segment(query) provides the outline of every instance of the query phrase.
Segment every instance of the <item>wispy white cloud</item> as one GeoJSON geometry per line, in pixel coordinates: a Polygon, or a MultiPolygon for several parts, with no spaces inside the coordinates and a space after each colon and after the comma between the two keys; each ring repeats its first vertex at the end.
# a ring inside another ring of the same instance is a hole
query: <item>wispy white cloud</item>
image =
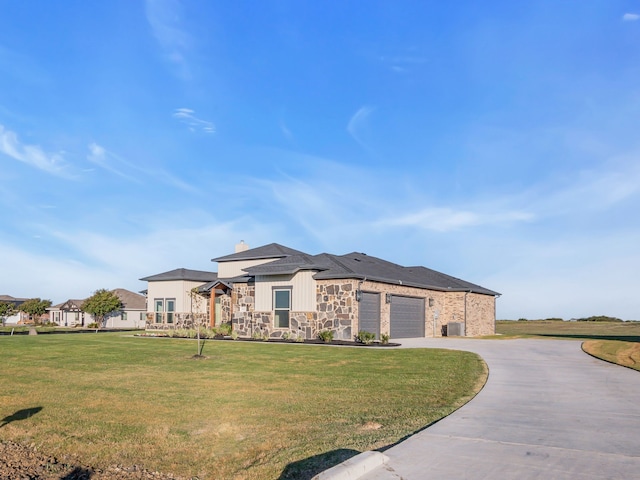
{"type": "Polygon", "coordinates": [[[114,164],[119,164],[121,169],[123,167],[130,169],[138,169],[134,166],[127,162],[117,155],[108,151],[103,147],[95,143],[91,143],[88,147],[89,149],[88,160],[104,169],[121,177],[133,182],[140,183],[139,179],[132,175],[123,172],[114,164]]]}
{"type": "Polygon", "coordinates": [[[369,118],[376,108],[369,106],[363,106],[352,115],[347,125],[347,131],[351,136],[361,147],[370,152],[373,152],[368,143],[369,118]]]}
{"type": "Polygon", "coordinates": [[[144,183],[143,180],[153,178],[165,184],[170,185],[191,193],[198,194],[199,190],[194,186],[170,173],[165,170],[157,168],[143,167],[130,162],[113,152],[108,150],[95,142],[88,145],[89,151],[87,159],[94,164],[122,178],[135,183],[144,183]]]}
{"type": "Polygon", "coordinates": [[[182,23],[182,6],[178,0],[146,0],[146,16],[154,36],[163,50],[167,59],[176,66],[178,75],[184,79],[190,79],[190,71],[188,63],[187,56],[193,42],[191,35],[187,32],[182,23]]]}
{"type": "Polygon", "coordinates": [[[626,13],[622,16],[622,20],[625,21],[636,21],[640,19],[640,14],[632,13],[626,13]]]}
{"type": "Polygon", "coordinates": [[[71,179],[76,178],[69,170],[69,165],[64,159],[62,154],[45,152],[40,146],[24,144],[20,142],[16,133],[6,129],[0,124],[0,152],[14,159],[22,162],[53,175],[60,177],[71,179]]]}
{"type": "Polygon", "coordinates": [[[177,108],[172,116],[188,126],[191,131],[201,131],[208,134],[212,134],[216,132],[215,125],[209,121],[201,119],[195,116],[195,111],[188,108],[177,108]]]}
{"type": "Polygon", "coordinates": [[[295,138],[294,137],[291,131],[287,126],[284,121],[281,120],[279,124],[280,129],[283,135],[287,140],[291,141],[295,138]]]}

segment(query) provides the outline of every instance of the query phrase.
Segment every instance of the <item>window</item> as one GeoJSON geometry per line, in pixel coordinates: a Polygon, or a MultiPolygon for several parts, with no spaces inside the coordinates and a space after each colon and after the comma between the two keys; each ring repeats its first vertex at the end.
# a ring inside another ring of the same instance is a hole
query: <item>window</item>
{"type": "Polygon", "coordinates": [[[122,321],[127,321],[127,312],[125,311],[123,311],[121,317],[122,321]]]}
{"type": "Polygon", "coordinates": [[[275,328],[289,328],[289,319],[291,307],[291,289],[278,289],[274,291],[273,301],[274,309],[274,324],[275,328]]]}
{"type": "Polygon", "coordinates": [[[163,319],[164,305],[164,300],[162,299],[155,299],[154,303],[155,307],[155,323],[162,323],[163,319]]]}
{"type": "Polygon", "coordinates": [[[167,324],[168,323],[173,323],[174,319],[175,303],[175,299],[166,299],[167,324]]]}

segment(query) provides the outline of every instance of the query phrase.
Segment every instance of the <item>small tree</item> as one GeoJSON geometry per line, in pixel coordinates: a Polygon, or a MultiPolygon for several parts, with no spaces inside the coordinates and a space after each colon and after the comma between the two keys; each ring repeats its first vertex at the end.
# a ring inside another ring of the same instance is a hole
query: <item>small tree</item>
{"type": "Polygon", "coordinates": [[[5,324],[6,318],[12,316],[15,312],[15,308],[13,304],[12,303],[0,302],[0,319],[2,322],[2,326],[6,325],[5,324]]]}
{"type": "Polygon", "coordinates": [[[19,310],[24,312],[28,314],[34,323],[39,323],[41,317],[46,313],[46,309],[51,306],[52,302],[47,299],[34,298],[27,300],[18,307],[19,310]]]}
{"type": "Polygon", "coordinates": [[[201,347],[200,327],[200,323],[196,321],[196,315],[199,315],[199,313],[194,313],[194,307],[199,311],[201,306],[204,299],[198,292],[198,287],[193,287],[188,293],[191,299],[191,303],[190,306],[193,323],[197,333],[197,356],[202,356],[202,352],[204,347],[204,341],[201,347]]]}
{"type": "Polygon", "coordinates": [[[122,303],[119,297],[114,292],[104,289],[99,289],[90,297],[84,301],[81,307],[82,311],[92,315],[99,326],[103,326],[104,321],[106,316],[119,310],[122,308],[122,303]]]}

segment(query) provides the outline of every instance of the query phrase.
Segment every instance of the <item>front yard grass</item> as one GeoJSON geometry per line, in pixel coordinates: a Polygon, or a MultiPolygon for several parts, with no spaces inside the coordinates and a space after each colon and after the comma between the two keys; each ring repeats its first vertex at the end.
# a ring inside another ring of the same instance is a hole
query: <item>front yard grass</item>
{"type": "Polygon", "coordinates": [[[640,343],[608,340],[590,340],[584,342],[582,346],[583,350],[593,356],[609,362],[625,366],[633,369],[640,370],[640,343]]]}
{"type": "Polygon", "coordinates": [[[393,443],[452,412],[475,395],[487,379],[486,365],[473,353],[431,349],[373,349],[220,341],[209,341],[203,350],[207,360],[193,360],[197,348],[193,340],[142,338],[104,333],[95,334],[0,337],[2,367],[0,374],[0,418],[10,419],[0,430],[0,439],[35,445],[43,452],[60,457],[68,455],[80,464],[95,466],[142,464],[145,468],[191,477],[225,479],[308,478],[359,451],[380,448],[393,443]],[[21,411],[35,412],[28,419],[15,414],[21,411]]]}

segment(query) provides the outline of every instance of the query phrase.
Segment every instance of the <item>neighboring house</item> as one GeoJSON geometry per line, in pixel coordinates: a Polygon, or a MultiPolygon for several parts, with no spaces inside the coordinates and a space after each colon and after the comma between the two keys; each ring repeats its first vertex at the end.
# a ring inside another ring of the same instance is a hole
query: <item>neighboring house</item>
{"type": "Polygon", "coordinates": [[[234,254],[212,259],[218,263],[218,278],[200,286],[199,292],[210,297],[209,304],[213,314],[208,315],[216,323],[231,322],[235,331],[241,336],[251,336],[256,332],[277,339],[287,334],[312,339],[322,330],[332,330],[336,339],[352,340],[359,330],[365,330],[377,335],[388,334],[391,338],[436,337],[444,334],[475,336],[495,334],[495,303],[498,293],[471,283],[421,266],[405,267],[358,252],[338,256],[330,254],[311,255],[275,243],[252,249],[241,243],[234,254]]]}
{"type": "MultiPolygon", "coordinates": [[[[122,303],[122,309],[112,313],[105,318],[102,327],[109,328],[144,328],[146,324],[146,300],[144,296],[125,289],[119,288],[112,290],[120,299],[122,303]]],[[[85,327],[96,321],[91,314],[82,311],[82,305],[86,299],[78,300],[69,299],[65,302],[48,308],[50,320],[59,326],[70,327],[80,326],[85,327]]]]}
{"type": "Polygon", "coordinates": [[[206,297],[198,293],[198,288],[209,283],[216,281],[218,277],[215,272],[202,271],[181,268],[139,279],[148,282],[148,286],[146,290],[147,300],[147,313],[146,318],[147,328],[165,329],[192,326],[195,318],[200,323],[210,323],[212,317],[210,303],[208,292],[206,297]]]}
{"type": "Polygon", "coordinates": [[[81,307],[84,301],[84,300],[70,299],[65,302],[49,307],[47,310],[49,314],[50,321],[59,326],[67,327],[82,326],[86,326],[94,322],[93,317],[89,314],[82,312],[81,307]]]}
{"type": "MultiPolygon", "coordinates": [[[[9,325],[14,325],[27,323],[29,315],[26,313],[17,310],[15,314],[4,318],[4,324],[9,325]]],[[[28,299],[24,298],[19,298],[13,297],[9,295],[0,295],[0,303],[7,303],[12,304],[16,311],[18,307],[28,299]]],[[[2,323],[2,319],[0,319],[0,324],[2,323]]]]}

